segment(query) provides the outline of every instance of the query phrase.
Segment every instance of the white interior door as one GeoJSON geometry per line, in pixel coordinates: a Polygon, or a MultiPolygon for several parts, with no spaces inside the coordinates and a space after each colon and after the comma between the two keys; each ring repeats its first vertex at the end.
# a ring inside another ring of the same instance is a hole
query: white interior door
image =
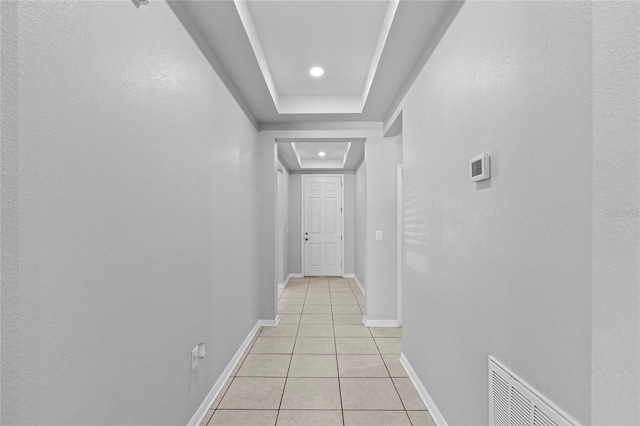
{"type": "Polygon", "coordinates": [[[303,232],[305,276],[342,276],[342,176],[304,176],[304,217],[303,232]]]}

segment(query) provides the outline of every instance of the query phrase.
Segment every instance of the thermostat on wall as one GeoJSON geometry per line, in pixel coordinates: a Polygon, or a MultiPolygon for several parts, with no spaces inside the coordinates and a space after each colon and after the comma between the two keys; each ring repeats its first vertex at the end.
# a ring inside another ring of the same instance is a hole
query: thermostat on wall
{"type": "Polygon", "coordinates": [[[472,182],[480,181],[485,180],[490,178],[490,158],[489,154],[484,153],[472,158],[470,161],[470,178],[472,182]]]}

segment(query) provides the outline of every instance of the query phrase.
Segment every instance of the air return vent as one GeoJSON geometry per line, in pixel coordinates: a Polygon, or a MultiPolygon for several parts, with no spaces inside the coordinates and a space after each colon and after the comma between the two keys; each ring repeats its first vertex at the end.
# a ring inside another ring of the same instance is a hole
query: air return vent
{"type": "Polygon", "coordinates": [[[568,426],[578,424],[555,407],[525,382],[516,376],[494,358],[489,356],[489,424],[496,426],[568,426]]]}

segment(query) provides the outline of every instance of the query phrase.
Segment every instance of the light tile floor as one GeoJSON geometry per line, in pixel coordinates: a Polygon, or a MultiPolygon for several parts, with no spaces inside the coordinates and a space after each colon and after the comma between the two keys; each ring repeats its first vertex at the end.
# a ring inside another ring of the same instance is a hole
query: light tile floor
{"type": "Polygon", "coordinates": [[[402,328],[366,328],[362,323],[364,297],[356,283],[351,279],[327,277],[293,278],[284,291],[279,290],[279,308],[280,322],[277,327],[263,327],[252,341],[241,360],[208,412],[201,426],[230,425],[409,425],[435,425],[431,417],[399,361],[402,333],[402,328]]]}

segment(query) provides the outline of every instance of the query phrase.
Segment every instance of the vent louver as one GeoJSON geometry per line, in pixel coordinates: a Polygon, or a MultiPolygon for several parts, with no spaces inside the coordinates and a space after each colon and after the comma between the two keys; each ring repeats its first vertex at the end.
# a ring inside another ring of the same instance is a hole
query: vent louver
{"type": "Polygon", "coordinates": [[[516,376],[492,357],[489,357],[489,424],[497,426],[573,426],[578,424],[554,406],[534,389],[525,382],[516,376]]]}

